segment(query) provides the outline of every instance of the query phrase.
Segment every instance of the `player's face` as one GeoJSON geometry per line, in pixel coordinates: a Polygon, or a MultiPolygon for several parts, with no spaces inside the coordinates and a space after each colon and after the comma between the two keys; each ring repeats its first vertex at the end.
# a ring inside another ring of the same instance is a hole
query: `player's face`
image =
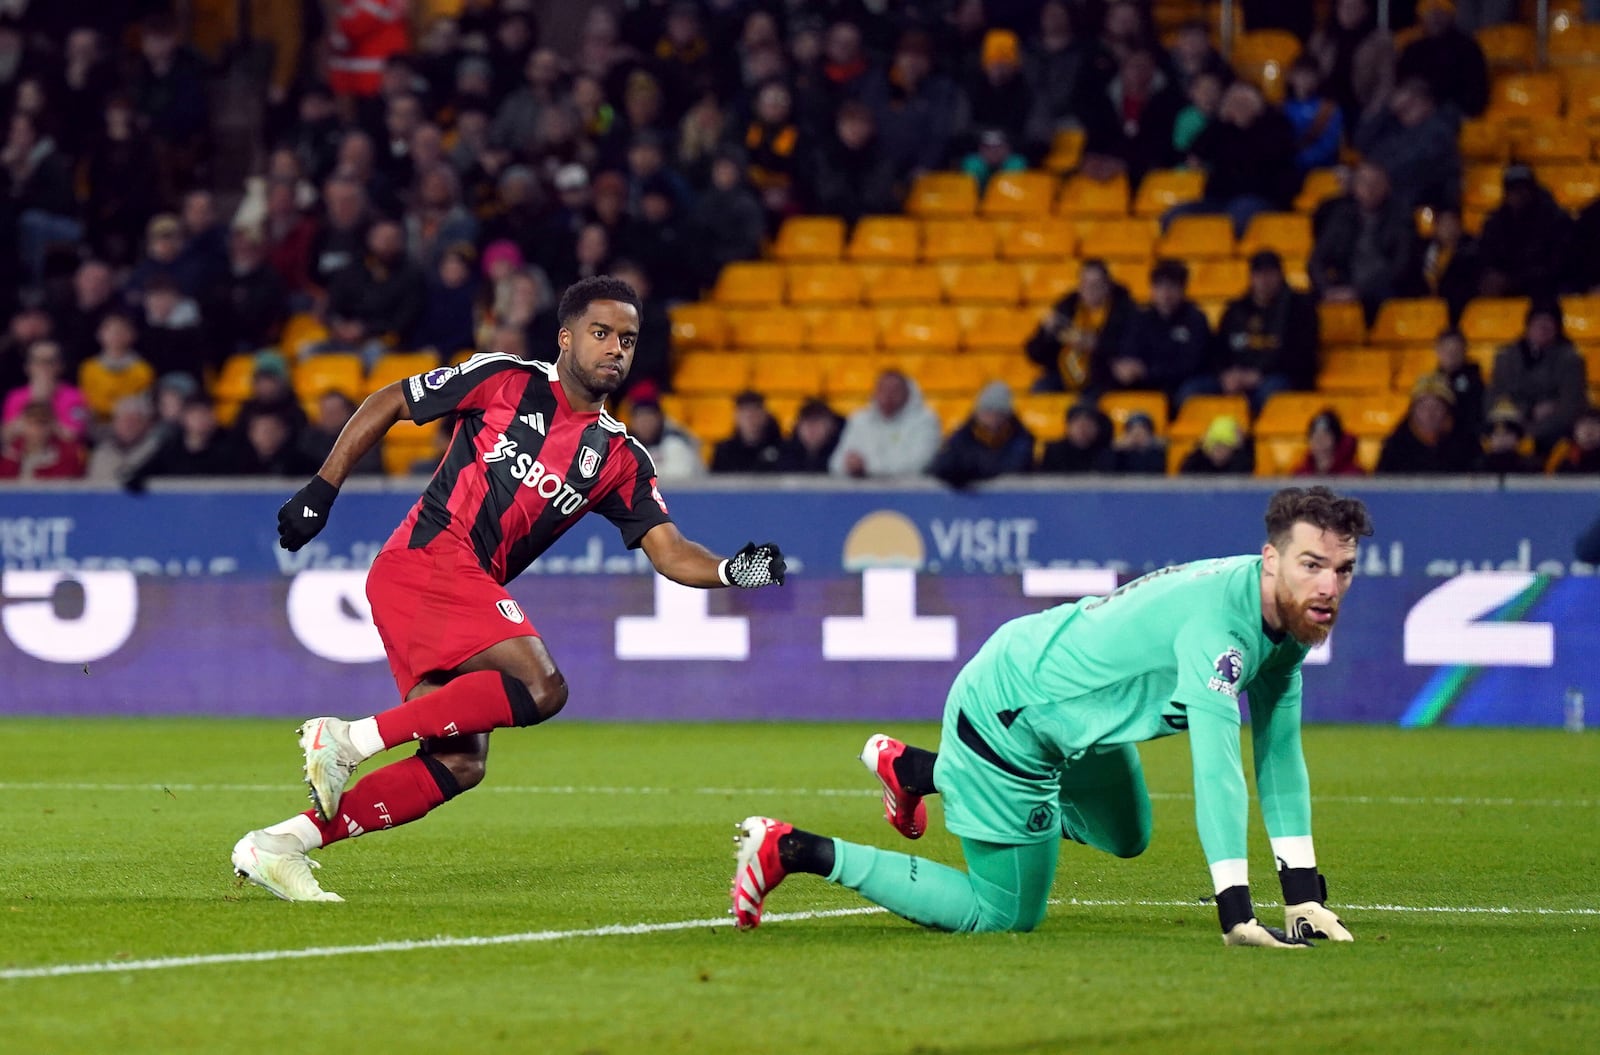
{"type": "Polygon", "coordinates": [[[598,397],[614,392],[628,375],[632,363],[639,325],[638,315],[631,304],[609,300],[596,300],[591,303],[573,327],[561,329],[558,337],[562,353],[574,380],[598,397]]]}
{"type": "Polygon", "coordinates": [[[1301,521],[1294,525],[1288,540],[1282,550],[1268,544],[1267,565],[1275,580],[1275,597],[1282,628],[1302,644],[1315,646],[1325,642],[1335,625],[1343,597],[1351,585],[1355,568],[1356,544],[1354,538],[1343,538],[1301,521]]]}

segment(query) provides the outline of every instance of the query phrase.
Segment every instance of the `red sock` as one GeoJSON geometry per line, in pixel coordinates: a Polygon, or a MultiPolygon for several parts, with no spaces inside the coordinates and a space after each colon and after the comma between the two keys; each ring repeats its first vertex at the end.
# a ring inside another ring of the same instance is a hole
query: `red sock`
{"type": "Polygon", "coordinates": [[[403,703],[376,716],[378,731],[386,748],[413,740],[475,734],[516,724],[513,705],[507,691],[506,678],[496,671],[481,671],[458,676],[441,688],[403,703]]]}
{"type": "Polygon", "coordinates": [[[324,846],[374,830],[384,830],[419,819],[447,799],[437,780],[421,757],[413,756],[376,770],[362,778],[341,797],[337,814],[331,822],[323,822],[313,810],[305,814],[320,831],[324,846]]]}

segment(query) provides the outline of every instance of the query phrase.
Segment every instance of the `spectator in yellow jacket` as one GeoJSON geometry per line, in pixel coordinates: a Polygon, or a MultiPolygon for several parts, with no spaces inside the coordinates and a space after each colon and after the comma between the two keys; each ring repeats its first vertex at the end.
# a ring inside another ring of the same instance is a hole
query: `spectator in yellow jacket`
{"type": "Polygon", "coordinates": [[[85,401],[97,420],[103,422],[109,420],[114,406],[126,396],[140,394],[150,389],[155,378],[151,365],[138,355],[134,347],[136,332],[132,318],[118,311],[107,315],[98,328],[99,353],[82,364],[79,373],[79,386],[85,401]]]}

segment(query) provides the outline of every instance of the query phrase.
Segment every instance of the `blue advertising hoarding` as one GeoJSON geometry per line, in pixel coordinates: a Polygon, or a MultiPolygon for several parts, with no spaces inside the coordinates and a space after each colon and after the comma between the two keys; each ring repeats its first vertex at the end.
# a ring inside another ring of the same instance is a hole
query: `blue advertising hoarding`
{"type": "MultiPolygon", "coordinates": [[[[1226,487],[1019,487],[959,494],[922,486],[900,489],[785,486],[667,490],[672,514],[688,535],[726,552],[751,539],[780,541],[795,571],[784,590],[699,593],[660,580],[601,518],[588,517],[511,587],[573,684],[568,718],[936,718],[951,676],[1003,620],[1113,586],[1166,563],[1259,549],[1268,482],[1226,487]]],[[[320,709],[376,711],[395,697],[362,591],[365,567],[415,499],[415,482],[398,489],[346,489],[323,536],[296,555],[275,547],[275,511],[290,488],[170,491],[137,496],[93,490],[0,490],[0,714],[190,713],[300,716],[320,709]]],[[[1370,504],[1379,532],[1359,552],[1359,577],[1329,648],[1315,654],[1306,674],[1308,720],[1418,723],[1559,725],[1569,689],[1600,699],[1600,581],[1571,555],[1573,537],[1600,512],[1594,490],[1394,487],[1359,481],[1351,489],[1370,504]]]]}

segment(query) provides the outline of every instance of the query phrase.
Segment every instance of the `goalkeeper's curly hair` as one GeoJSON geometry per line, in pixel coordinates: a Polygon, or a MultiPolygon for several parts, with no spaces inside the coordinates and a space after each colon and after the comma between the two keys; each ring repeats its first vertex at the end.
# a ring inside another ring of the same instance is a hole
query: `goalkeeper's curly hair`
{"type": "Polygon", "coordinates": [[[597,300],[611,300],[632,305],[637,313],[642,315],[642,306],[636,290],[627,282],[609,275],[597,275],[582,279],[567,288],[560,299],[557,310],[559,325],[570,329],[574,322],[587,311],[591,303],[597,300]]]}
{"type": "Polygon", "coordinates": [[[1303,522],[1343,539],[1357,539],[1374,534],[1374,527],[1367,509],[1361,500],[1339,495],[1324,485],[1306,488],[1292,487],[1277,491],[1270,500],[1264,517],[1268,541],[1280,550],[1286,544],[1295,524],[1303,522]]]}

